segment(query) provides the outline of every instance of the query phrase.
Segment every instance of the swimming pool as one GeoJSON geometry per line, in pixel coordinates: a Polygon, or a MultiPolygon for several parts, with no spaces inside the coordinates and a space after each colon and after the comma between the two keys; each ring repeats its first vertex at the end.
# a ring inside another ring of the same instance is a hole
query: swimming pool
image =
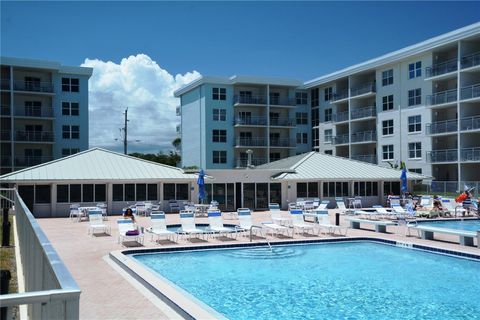
{"type": "Polygon", "coordinates": [[[182,252],[132,255],[134,259],[189,293],[218,312],[231,319],[357,319],[361,318],[370,319],[474,319],[480,317],[480,305],[477,298],[480,290],[480,262],[370,242],[339,242],[341,243],[275,246],[272,251],[267,247],[254,247],[218,250],[186,251],[182,252]]]}
{"type": "Polygon", "coordinates": [[[423,225],[441,228],[450,229],[454,229],[470,231],[475,231],[480,230],[480,219],[471,219],[469,220],[455,220],[433,221],[423,221],[418,223],[418,224],[423,226],[423,225]]]}

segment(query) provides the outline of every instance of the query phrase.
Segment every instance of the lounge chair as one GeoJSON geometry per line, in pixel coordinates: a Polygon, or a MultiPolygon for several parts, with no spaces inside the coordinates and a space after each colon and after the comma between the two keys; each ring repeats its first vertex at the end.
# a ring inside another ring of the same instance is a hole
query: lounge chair
{"type": "Polygon", "coordinates": [[[90,210],[89,213],[89,225],[87,233],[93,236],[94,232],[98,230],[99,230],[107,234],[111,234],[111,228],[104,223],[103,220],[102,210],[90,210]]]}
{"type": "Polygon", "coordinates": [[[400,204],[395,204],[395,203],[391,205],[392,208],[395,214],[405,215],[407,213],[404,209],[400,204]]]}
{"type": "Polygon", "coordinates": [[[263,229],[259,226],[255,227],[252,223],[251,214],[251,210],[248,208],[238,208],[237,211],[239,222],[239,226],[236,226],[235,231],[238,233],[243,233],[249,235],[250,233],[254,234],[258,232],[259,232],[261,236],[265,237],[263,231],[263,229]]]}
{"type": "Polygon", "coordinates": [[[216,209],[210,209],[206,212],[208,213],[208,217],[209,225],[208,230],[212,232],[212,234],[224,235],[227,236],[228,234],[233,235],[236,237],[236,234],[235,229],[224,227],[222,218],[222,214],[220,210],[216,209]]]}
{"type": "Polygon", "coordinates": [[[299,232],[297,231],[301,231],[301,233],[306,233],[304,232],[310,230],[314,231],[315,229],[315,225],[313,224],[309,224],[304,222],[303,214],[303,210],[299,209],[294,209],[289,211],[292,217],[292,223],[293,231],[294,233],[296,229],[298,234],[299,232]]]}
{"type": "Polygon", "coordinates": [[[71,220],[72,219],[74,218],[78,221],[82,214],[79,209],[80,205],[78,204],[71,204],[70,207],[70,212],[69,216],[71,220]]]}
{"type": "Polygon", "coordinates": [[[273,223],[284,226],[287,226],[291,224],[292,220],[292,219],[284,217],[282,217],[279,204],[275,203],[270,203],[269,206],[269,210],[273,223]]]}
{"type": "Polygon", "coordinates": [[[457,213],[462,213],[462,215],[465,215],[466,209],[465,209],[461,206],[457,206],[454,200],[448,199],[442,199],[442,205],[447,212],[452,216],[453,215],[457,216],[457,213]]]}
{"type": "Polygon", "coordinates": [[[328,200],[324,200],[322,201],[321,201],[320,205],[315,209],[319,210],[323,210],[328,208],[327,207],[330,201],[328,200]]]}
{"type": "Polygon", "coordinates": [[[383,218],[386,218],[391,219],[396,217],[394,212],[392,211],[388,212],[386,208],[379,205],[373,205],[372,208],[375,208],[376,211],[378,215],[379,215],[383,218]]]}
{"type": "Polygon", "coordinates": [[[346,236],[348,229],[347,227],[343,227],[335,225],[330,223],[328,212],[327,210],[317,210],[317,214],[318,218],[317,218],[319,230],[319,234],[322,228],[325,230],[325,234],[329,233],[330,234],[335,234],[335,231],[338,231],[339,235],[343,235],[346,236]],[[341,231],[343,230],[344,232],[341,231]]]}
{"type": "Polygon", "coordinates": [[[151,240],[153,241],[154,237],[157,237],[156,242],[161,238],[159,237],[165,236],[169,240],[174,242],[178,242],[178,233],[174,232],[167,229],[165,214],[163,211],[152,211],[150,215],[151,222],[152,226],[146,229],[147,232],[151,233],[151,240]]]}
{"type": "Polygon", "coordinates": [[[420,200],[420,206],[421,206],[426,209],[433,209],[433,205],[432,198],[429,196],[422,196],[420,200]]]}
{"type": "Polygon", "coordinates": [[[347,213],[347,209],[344,202],[343,198],[335,198],[337,209],[339,209],[341,215],[347,213]]]}
{"type": "Polygon", "coordinates": [[[181,210],[180,212],[181,228],[178,229],[178,233],[182,234],[182,235],[191,237],[192,235],[203,236],[208,233],[202,229],[198,229],[195,224],[194,213],[190,211],[181,210]]]}
{"type": "Polygon", "coordinates": [[[109,219],[107,217],[107,204],[103,203],[97,203],[96,206],[98,208],[102,211],[102,215],[105,220],[109,219]]]}
{"type": "Polygon", "coordinates": [[[127,235],[128,230],[129,231],[138,230],[131,219],[117,219],[118,235],[118,243],[123,243],[125,239],[126,240],[132,240],[137,242],[141,244],[143,244],[144,239],[144,235],[140,232],[136,235],[127,235]]]}
{"type": "Polygon", "coordinates": [[[262,222],[262,225],[268,234],[269,231],[272,235],[273,236],[279,236],[277,235],[282,234],[288,236],[290,232],[289,232],[291,228],[271,222],[262,222]]]}

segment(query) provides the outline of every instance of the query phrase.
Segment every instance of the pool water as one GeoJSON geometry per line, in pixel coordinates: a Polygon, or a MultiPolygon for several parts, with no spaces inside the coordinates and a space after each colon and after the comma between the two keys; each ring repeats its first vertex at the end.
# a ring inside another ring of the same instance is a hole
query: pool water
{"type": "Polygon", "coordinates": [[[475,231],[480,230],[480,219],[476,219],[472,220],[463,220],[441,221],[437,221],[419,222],[419,224],[429,226],[441,228],[454,229],[464,230],[471,231],[475,231]]]}
{"type": "Polygon", "coordinates": [[[275,246],[272,252],[266,247],[133,255],[136,259],[222,314],[231,319],[452,319],[480,319],[480,304],[478,298],[480,290],[480,262],[369,242],[350,242],[346,243],[275,246]]]}

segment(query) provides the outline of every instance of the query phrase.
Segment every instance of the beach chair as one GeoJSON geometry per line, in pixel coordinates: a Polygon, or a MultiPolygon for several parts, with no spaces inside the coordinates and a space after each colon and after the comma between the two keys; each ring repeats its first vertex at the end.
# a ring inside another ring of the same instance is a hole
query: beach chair
{"type": "Polygon", "coordinates": [[[74,218],[78,221],[81,215],[81,213],[79,209],[80,205],[78,204],[71,204],[70,207],[70,212],[69,216],[71,220],[74,218]]]}
{"type": "Polygon", "coordinates": [[[303,210],[299,209],[294,209],[289,211],[291,215],[292,219],[293,234],[294,233],[296,229],[298,234],[300,230],[302,234],[303,233],[308,232],[310,229],[313,233],[315,230],[315,225],[313,224],[309,224],[304,222],[303,214],[303,210]]]}
{"type": "Polygon", "coordinates": [[[236,234],[235,229],[224,227],[222,218],[222,214],[220,210],[216,209],[210,209],[207,211],[209,224],[208,231],[212,232],[210,233],[212,234],[224,235],[227,237],[230,233],[230,235],[234,235],[236,238],[236,234]]]}
{"type": "Polygon", "coordinates": [[[433,209],[433,202],[431,197],[427,196],[422,196],[420,200],[420,206],[421,206],[426,209],[431,210],[429,209],[433,209]]]}
{"type": "Polygon", "coordinates": [[[339,209],[341,215],[347,213],[347,209],[344,201],[343,198],[335,198],[337,209],[339,209]]]}
{"type": "Polygon", "coordinates": [[[194,235],[198,236],[202,236],[202,237],[207,234],[207,232],[203,230],[196,227],[195,222],[194,213],[190,211],[181,210],[180,213],[181,226],[178,230],[177,232],[185,237],[190,237],[194,235]]]}
{"type": "Polygon", "coordinates": [[[393,211],[388,212],[386,208],[379,205],[374,205],[371,207],[375,209],[377,214],[383,218],[391,219],[396,217],[393,211]]]}
{"type": "Polygon", "coordinates": [[[141,244],[143,244],[144,239],[144,235],[139,230],[138,234],[132,235],[127,234],[129,230],[130,231],[138,230],[132,220],[130,219],[117,219],[118,236],[117,241],[118,239],[118,243],[122,243],[122,245],[125,240],[132,240],[137,242],[141,244]]]}
{"type": "MultiPolygon", "coordinates": [[[[304,202],[303,206],[303,210],[309,211],[315,209],[313,208],[317,208],[314,205],[314,201],[312,201],[308,200],[304,202]]],[[[317,205],[318,207],[318,204],[317,205]]]]}
{"type": "Polygon", "coordinates": [[[111,228],[103,222],[103,218],[102,211],[100,210],[90,210],[89,213],[89,224],[88,228],[87,233],[93,236],[94,232],[98,230],[110,235],[111,233],[111,228]]]}
{"type": "Polygon", "coordinates": [[[462,213],[462,215],[465,215],[466,209],[465,209],[461,206],[457,206],[454,200],[450,199],[442,199],[442,205],[446,211],[448,211],[450,215],[455,215],[455,217],[458,213],[462,213]]]}
{"type": "Polygon", "coordinates": [[[270,203],[269,206],[269,212],[273,223],[284,226],[289,226],[291,223],[292,219],[290,218],[282,217],[280,208],[279,204],[275,203],[270,203]]]}
{"type": "Polygon", "coordinates": [[[263,237],[265,237],[262,227],[258,226],[257,227],[253,226],[251,216],[251,210],[248,208],[239,208],[238,210],[237,208],[237,212],[239,223],[239,225],[235,227],[235,232],[240,233],[244,233],[242,234],[249,235],[250,233],[255,234],[261,233],[259,234],[263,237]]]}
{"type": "Polygon", "coordinates": [[[174,232],[167,229],[165,214],[163,211],[152,211],[150,215],[151,226],[145,230],[151,234],[151,241],[153,241],[155,236],[157,238],[156,241],[157,241],[163,236],[170,240],[174,242],[178,242],[178,233],[174,232]]]}
{"type": "Polygon", "coordinates": [[[327,209],[327,207],[330,201],[328,200],[323,200],[316,209],[317,210],[322,210],[327,209]]]}
{"type": "Polygon", "coordinates": [[[330,223],[328,212],[327,210],[316,210],[318,218],[317,217],[318,225],[318,232],[320,235],[321,229],[325,230],[324,234],[331,234],[333,235],[336,231],[340,235],[346,236],[348,229],[347,227],[338,226],[330,223]]]}
{"type": "Polygon", "coordinates": [[[395,214],[400,215],[405,215],[407,213],[404,209],[400,204],[392,204],[392,208],[395,214]]]}
{"type": "Polygon", "coordinates": [[[143,202],[137,202],[135,205],[136,210],[136,214],[140,216],[141,215],[147,216],[146,215],[146,210],[145,203],[143,202]]]}

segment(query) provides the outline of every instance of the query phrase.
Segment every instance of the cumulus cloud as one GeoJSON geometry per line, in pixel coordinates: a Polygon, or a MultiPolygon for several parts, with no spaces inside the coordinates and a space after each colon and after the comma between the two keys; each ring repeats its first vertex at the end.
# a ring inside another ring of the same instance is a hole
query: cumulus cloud
{"type": "Polygon", "coordinates": [[[177,89],[201,76],[197,71],[190,72],[173,76],[145,54],[138,54],[121,60],[119,64],[109,61],[86,59],[82,66],[93,67],[93,73],[89,83],[89,141],[90,147],[102,147],[117,150],[123,150],[123,145],[120,140],[123,136],[120,130],[124,123],[124,111],[128,106],[128,128],[129,152],[153,152],[164,151],[172,149],[171,142],[176,136],[176,126],[181,121],[176,115],[175,109],[180,100],[174,97],[173,92],[177,89]]]}

